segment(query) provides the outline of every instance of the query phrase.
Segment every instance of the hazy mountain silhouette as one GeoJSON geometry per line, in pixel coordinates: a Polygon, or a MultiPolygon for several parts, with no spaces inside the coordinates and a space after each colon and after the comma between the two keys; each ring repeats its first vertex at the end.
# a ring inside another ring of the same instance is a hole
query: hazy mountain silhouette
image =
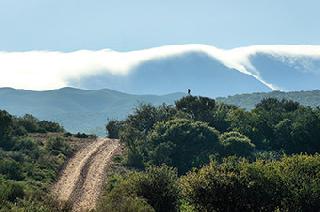
{"type": "Polygon", "coordinates": [[[28,113],[33,115],[40,119],[56,121],[60,123],[68,130],[72,132],[82,132],[104,134],[104,126],[108,119],[122,119],[126,117],[128,113],[132,112],[134,107],[141,103],[148,103],[156,105],[159,105],[163,103],[172,104],[178,99],[185,95],[184,93],[174,93],[160,96],[154,95],[133,95],[107,89],[97,90],[83,90],[72,88],[64,88],[56,90],[43,91],[18,90],[10,88],[0,88],[0,109],[4,109],[13,114],[20,116],[28,113]]]}

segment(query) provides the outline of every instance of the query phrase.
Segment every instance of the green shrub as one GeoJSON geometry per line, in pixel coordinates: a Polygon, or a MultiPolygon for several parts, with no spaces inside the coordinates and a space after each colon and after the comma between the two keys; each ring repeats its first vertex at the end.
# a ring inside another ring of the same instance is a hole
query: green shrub
{"type": "Polygon", "coordinates": [[[221,135],[220,140],[224,148],[224,154],[228,156],[233,155],[247,157],[252,155],[255,147],[255,145],[251,143],[250,139],[247,137],[238,132],[232,131],[231,132],[227,132],[221,135]]]}
{"type": "Polygon", "coordinates": [[[175,169],[165,166],[159,167],[150,167],[144,172],[133,172],[126,176],[118,178],[112,178],[117,180],[109,181],[109,185],[107,189],[107,193],[100,205],[100,209],[106,208],[110,208],[114,211],[134,211],[134,207],[142,211],[155,211],[164,212],[177,211],[178,209],[179,193],[177,181],[177,174],[175,169]]]}
{"type": "Polygon", "coordinates": [[[88,136],[87,134],[78,132],[78,133],[74,135],[75,137],[80,138],[89,138],[89,134],[88,136]]]}
{"type": "Polygon", "coordinates": [[[203,97],[199,96],[198,97],[194,96],[187,96],[182,98],[175,103],[177,109],[191,115],[192,118],[199,121],[210,122],[211,122],[213,118],[212,113],[216,105],[215,100],[207,97],[203,97]]]}
{"type": "Polygon", "coordinates": [[[22,137],[24,138],[20,138],[16,139],[15,144],[13,148],[14,151],[18,151],[19,152],[24,153],[35,159],[37,159],[40,155],[40,149],[38,145],[37,145],[33,139],[26,137],[22,137]]]}
{"type": "MultiPolygon", "coordinates": [[[[22,199],[25,195],[23,187],[20,184],[8,181],[6,181],[1,178],[0,179],[0,203],[3,204],[7,201],[12,202],[18,201],[16,200],[18,199],[22,199]]],[[[0,208],[1,210],[1,205],[0,208]]]]}
{"type": "Polygon", "coordinates": [[[63,127],[58,124],[59,123],[48,121],[41,121],[37,124],[39,124],[39,128],[44,132],[64,132],[64,131],[63,127]]]}
{"type": "Polygon", "coordinates": [[[219,138],[219,132],[208,126],[208,124],[201,122],[195,122],[190,120],[179,119],[158,123],[153,131],[148,135],[144,151],[146,152],[145,161],[146,163],[150,163],[156,165],[166,164],[177,168],[179,173],[185,173],[193,167],[198,167],[209,162],[209,156],[213,154],[219,153],[220,149],[219,138]]]}
{"type": "Polygon", "coordinates": [[[29,114],[24,115],[21,119],[20,117],[18,120],[19,124],[24,127],[27,131],[27,132],[32,133],[38,132],[40,127],[39,126],[39,120],[33,116],[29,114]]]}
{"type": "Polygon", "coordinates": [[[274,211],[278,210],[283,211],[317,211],[320,206],[319,200],[320,194],[320,155],[313,156],[297,155],[298,156],[285,157],[278,161],[258,161],[251,163],[245,160],[241,160],[229,159],[220,164],[213,162],[199,170],[190,172],[187,176],[182,177],[180,184],[184,198],[191,205],[198,211],[274,211]]]}
{"type": "Polygon", "coordinates": [[[107,202],[98,206],[97,211],[100,212],[100,211],[103,212],[111,211],[116,212],[155,212],[155,210],[149,205],[145,199],[137,197],[132,197],[122,196],[115,202],[113,203],[107,202]]]}
{"type": "Polygon", "coordinates": [[[8,149],[12,148],[13,144],[11,136],[12,136],[12,122],[13,124],[12,116],[8,113],[6,111],[0,110],[0,147],[5,148],[3,149],[8,149]]]}
{"type": "Polygon", "coordinates": [[[13,160],[5,159],[1,159],[0,162],[0,174],[4,175],[8,179],[17,180],[21,180],[23,179],[23,175],[22,166],[17,162],[13,160]]]}
{"type": "Polygon", "coordinates": [[[72,152],[72,150],[70,146],[65,140],[63,137],[52,137],[47,141],[46,146],[47,151],[51,152],[51,154],[56,155],[60,154],[60,153],[67,156],[71,154],[72,152]]]}
{"type": "Polygon", "coordinates": [[[111,122],[110,120],[106,126],[107,133],[109,138],[115,139],[119,138],[120,135],[119,132],[121,128],[122,126],[123,128],[124,122],[122,121],[111,120],[111,122]]]}

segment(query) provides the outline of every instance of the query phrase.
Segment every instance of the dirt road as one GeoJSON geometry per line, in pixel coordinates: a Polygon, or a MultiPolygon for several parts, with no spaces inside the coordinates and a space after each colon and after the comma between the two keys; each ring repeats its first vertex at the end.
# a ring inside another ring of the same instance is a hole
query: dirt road
{"type": "Polygon", "coordinates": [[[53,194],[59,202],[70,205],[73,211],[88,211],[94,208],[101,191],[105,177],[106,170],[109,166],[113,155],[120,151],[120,145],[118,141],[104,138],[99,138],[98,140],[79,150],[69,161],[62,173],[57,183],[53,186],[52,190],[53,194]]]}

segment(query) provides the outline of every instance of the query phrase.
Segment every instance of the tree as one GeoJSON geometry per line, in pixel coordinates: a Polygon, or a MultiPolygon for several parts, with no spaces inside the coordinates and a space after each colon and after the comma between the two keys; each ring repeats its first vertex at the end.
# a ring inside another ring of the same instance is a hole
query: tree
{"type": "Polygon", "coordinates": [[[238,132],[234,131],[230,132],[227,132],[222,135],[221,134],[220,140],[224,148],[224,154],[227,155],[233,155],[246,157],[251,156],[254,150],[255,146],[256,145],[252,144],[250,139],[244,135],[238,132]]]}
{"type": "Polygon", "coordinates": [[[12,130],[12,126],[13,120],[12,122],[12,117],[8,112],[1,110],[0,111],[0,147],[2,147],[6,149],[10,149],[13,145],[12,139],[11,138],[12,130]]]}
{"type": "Polygon", "coordinates": [[[198,167],[209,162],[209,155],[220,152],[219,137],[219,132],[213,128],[209,127],[206,123],[196,121],[181,119],[176,119],[170,121],[158,123],[153,131],[149,134],[145,143],[145,151],[147,155],[144,161],[157,165],[166,164],[178,168],[178,173],[185,173],[193,167],[198,167]]]}
{"type": "Polygon", "coordinates": [[[212,120],[212,113],[214,109],[216,104],[214,99],[211,99],[207,97],[203,97],[199,96],[198,97],[194,96],[187,96],[182,98],[175,103],[177,109],[191,115],[193,119],[200,121],[209,122],[212,120]]]}
{"type": "Polygon", "coordinates": [[[198,211],[317,211],[320,206],[319,198],[320,196],[320,155],[311,156],[305,155],[296,155],[294,156],[286,156],[277,161],[270,161],[258,160],[251,163],[246,160],[240,160],[233,158],[226,159],[220,164],[214,161],[198,170],[194,170],[181,178],[180,185],[184,199],[198,211]]]}
{"type": "Polygon", "coordinates": [[[106,126],[106,130],[109,138],[110,138],[114,139],[119,138],[119,133],[122,126],[123,128],[124,122],[122,121],[111,120],[111,122],[110,120],[106,126]]]}
{"type": "Polygon", "coordinates": [[[150,131],[157,122],[168,120],[174,116],[177,112],[173,107],[165,105],[162,105],[158,107],[153,106],[149,104],[142,104],[138,107],[137,107],[133,114],[129,115],[126,121],[126,124],[137,129],[145,135],[150,131]]]}
{"type": "Polygon", "coordinates": [[[39,130],[43,132],[64,132],[64,131],[63,127],[58,124],[59,123],[48,121],[39,121],[38,124],[39,126],[39,130]]]}
{"type": "Polygon", "coordinates": [[[218,103],[215,108],[212,114],[213,116],[212,120],[209,123],[210,126],[215,128],[219,131],[221,132],[225,132],[231,127],[230,124],[231,124],[229,120],[228,119],[228,114],[230,114],[233,110],[237,110],[239,108],[235,107],[237,106],[227,105],[223,103],[218,103]]]}
{"type": "Polygon", "coordinates": [[[39,120],[30,114],[28,114],[24,115],[21,119],[20,117],[19,122],[29,133],[34,133],[39,131],[39,120]]]}
{"type": "Polygon", "coordinates": [[[104,200],[100,206],[100,210],[107,208],[112,208],[112,211],[132,211],[132,207],[128,210],[122,210],[125,208],[133,206],[137,208],[136,211],[146,211],[169,212],[178,211],[179,190],[177,181],[178,179],[176,170],[167,166],[155,167],[151,166],[145,172],[133,172],[124,177],[119,177],[114,180],[109,181],[107,189],[107,193],[104,200]]]}

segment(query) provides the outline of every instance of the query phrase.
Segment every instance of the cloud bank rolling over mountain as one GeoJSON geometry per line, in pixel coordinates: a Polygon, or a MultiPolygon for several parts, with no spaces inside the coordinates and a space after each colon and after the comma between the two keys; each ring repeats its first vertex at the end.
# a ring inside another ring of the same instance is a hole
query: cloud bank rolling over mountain
{"type": "Polygon", "coordinates": [[[20,89],[45,90],[71,86],[88,89],[94,89],[109,88],[127,92],[142,93],[166,93],[184,90],[189,87],[198,93],[211,96],[228,95],[243,92],[248,92],[274,90],[297,90],[320,89],[320,46],[291,45],[287,46],[251,46],[225,50],[206,45],[191,44],[189,45],[174,45],[127,52],[119,52],[107,49],[95,51],[83,50],[72,52],[33,51],[27,52],[0,52],[0,87],[12,87],[20,89]]]}

